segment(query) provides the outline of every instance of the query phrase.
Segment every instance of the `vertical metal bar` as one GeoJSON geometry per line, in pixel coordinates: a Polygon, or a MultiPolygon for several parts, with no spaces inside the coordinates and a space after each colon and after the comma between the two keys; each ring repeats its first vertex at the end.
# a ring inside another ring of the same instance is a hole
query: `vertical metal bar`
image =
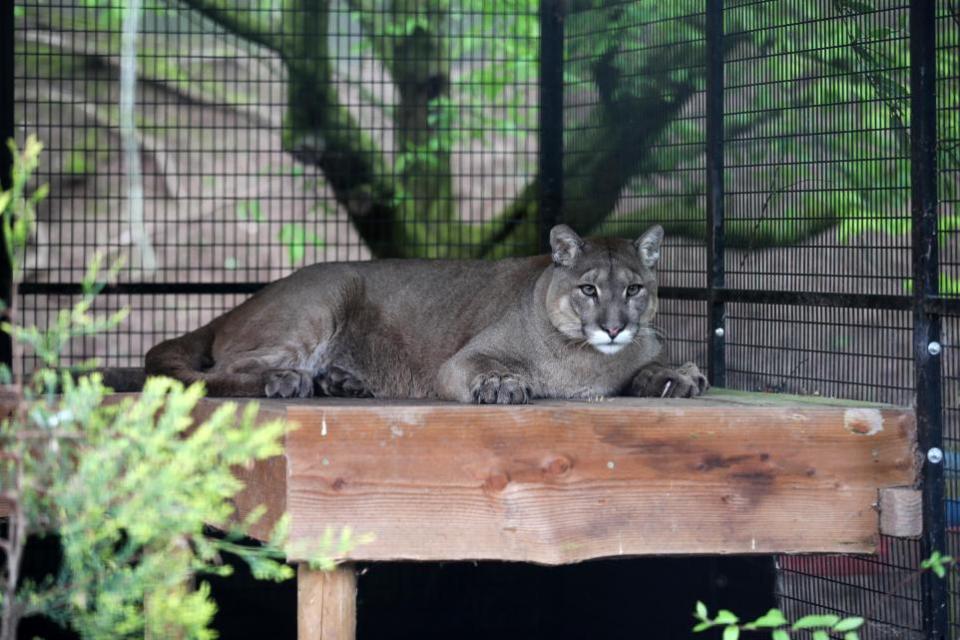
{"type": "Polygon", "coordinates": [[[706,0],[706,124],[707,224],[708,354],[708,377],[712,385],[722,387],[726,385],[725,340],[725,328],[726,312],[725,303],[717,299],[716,289],[725,287],[724,242],[724,115],[723,0],[706,0]]]}
{"type": "MultiPolygon", "coordinates": [[[[12,159],[6,142],[14,136],[14,1],[0,2],[0,187],[9,189],[12,164],[12,159]]],[[[12,269],[6,250],[0,250],[0,300],[9,305],[12,287],[12,269]]],[[[12,344],[10,335],[0,331],[0,362],[12,368],[12,344]]],[[[0,228],[0,247],[6,246],[0,228]]]]}
{"type": "Polygon", "coordinates": [[[539,17],[540,27],[539,92],[539,155],[538,159],[539,189],[539,224],[541,249],[549,252],[549,231],[560,219],[563,202],[563,73],[564,53],[563,0],[541,0],[539,17]]]}
{"type": "MultiPolygon", "coordinates": [[[[914,349],[916,380],[916,403],[919,445],[924,456],[923,473],[923,534],[920,552],[927,557],[934,551],[946,552],[944,464],[941,455],[928,455],[931,450],[942,451],[943,441],[941,373],[941,320],[939,315],[926,312],[923,305],[925,299],[938,293],[939,274],[937,228],[936,98],[935,31],[935,4],[929,0],[911,0],[909,10],[910,31],[911,139],[912,258],[914,302],[914,349]]],[[[926,571],[921,581],[924,634],[926,638],[939,640],[947,637],[948,614],[947,605],[948,592],[946,581],[926,571]]]]}

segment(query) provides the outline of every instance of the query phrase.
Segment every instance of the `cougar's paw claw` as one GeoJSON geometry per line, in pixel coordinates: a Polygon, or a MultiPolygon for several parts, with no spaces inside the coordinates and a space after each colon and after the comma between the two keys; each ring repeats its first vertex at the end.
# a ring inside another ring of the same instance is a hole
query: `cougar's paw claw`
{"type": "Polygon", "coordinates": [[[315,380],[316,387],[319,395],[335,397],[373,397],[372,393],[361,380],[351,373],[334,365],[319,373],[315,380]]]}
{"type": "Polygon", "coordinates": [[[293,369],[269,371],[266,375],[265,395],[270,398],[291,398],[296,397],[303,398],[312,397],[314,392],[313,381],[309,372],[293,369]]]}
{"type": "Polygon", "coordinates": [[[506,374],[489,373],[477,376],[474,380],[471,390],[474,401],[479,404],[525,404],[529,402],[532,391],[531,387],[520,377],[512,374],[506,374]]]}
{"type": "Polygon", "coordinates": [[[709,389],[710,385],[706,377],[695,364],[691,362],[686,362],[678,368],[680,372],[688,377],[696,384],[697,390],[693,393],[691,397],[701,395],[709,389]]]}
{"type": "Polygon", "coordinates": [[[654,365],[646,367],[635,376],[630,388],[631,395],[646,397],[660,397],[689,398],[701,395],[709,386],[706,378],[694,363],[687,363],[676,368],[654,365]]]}

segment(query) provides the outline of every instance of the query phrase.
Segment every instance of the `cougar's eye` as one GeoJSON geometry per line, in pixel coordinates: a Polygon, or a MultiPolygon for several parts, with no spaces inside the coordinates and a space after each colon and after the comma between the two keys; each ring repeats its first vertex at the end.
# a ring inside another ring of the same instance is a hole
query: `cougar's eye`
{"type": "Polygon", "coordinates": [[[638,284],[632,284],[627,287],[626,292],[626,297],[632,297],[637,295],[642,290],[642,286],[638,284]]]}
{"type": "Polygon", "coordinates": [[[597,290],[595,286],[587,284],[580,286],[580,289],[583,294],[588,297],[597,297],[597,290]]]}

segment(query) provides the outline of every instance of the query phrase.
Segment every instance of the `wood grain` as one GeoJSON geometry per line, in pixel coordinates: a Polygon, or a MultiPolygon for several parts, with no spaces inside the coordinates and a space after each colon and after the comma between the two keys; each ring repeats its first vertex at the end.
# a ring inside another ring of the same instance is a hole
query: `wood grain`
{"type": "MultiPolygon", "coordinates": [[[[236,467],[233,474],[244,483],[244,487],[233,500],[239,519],[259,507],[265,508],[264,515],[250,527],[249,534],[256,539],[263,541],[269,540],[275,524],[287,509],[286,498],[286,456],[281,455],[265,460],[259,461],[248,467],[236,467]]],[[[281,405],[269,403],[261,403],[257,416],[257,423],[262,424],[273,420],[286,418],[286,408],[281,405]]],[[[206,398],[201,400],[193,414],[196,424],[209,417],[215,409],[226,401],[219,399],[206,398]]]]}
{"type": "MultiPolygon", "coordinates": [[[[287,436],[285,501],[292,518],[291,538],[296,544],[318,539],[328,526],[375,534],[376,540],[355,550],[350,557],[359,560],[429,560],[496,559],[558,564],[605,556],[690,553],[873,552],[878,538],[877,491],[884,487],[911,485],[916,480],[915,423],[911,410],[887,407],[771,402],[757,393],[748,401],[619,399],[595,403],[547,402],[524,406],[490,407],[433,403],[322,400],[268,403],[302,426],[287,436]]],[[[264,495],[274,495],[280,472],[260,464],[249,475],[250,482],[271,485],[264,495]]]]}
{"type": "Polygon", "coordinates": [[[354,640],[356,633],[356,601],[357,595],[356,574],[351,565],[341,565],[331,571],[312,570],[306,565],[300,564],[298,568],[297,586],[298,594],[298,640],[354,640]]]}
{"type": "Polygon", "coordinates": [[[883,534],[895,537],[916,538],[922,536],[922,491],[910,487],[893,487],[880,490],[880,529],[883,534]]]}

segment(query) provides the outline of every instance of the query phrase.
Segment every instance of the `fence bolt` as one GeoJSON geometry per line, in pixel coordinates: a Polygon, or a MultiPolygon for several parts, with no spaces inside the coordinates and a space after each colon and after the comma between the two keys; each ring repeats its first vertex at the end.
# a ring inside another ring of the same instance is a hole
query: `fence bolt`
{"type": "Polygon", "coordinates": [[[931,356],[936,356],[940,354],[942,350],[942,345],[938,342],[934,341],[929,343],[927,348],[928,352],[931,356]]]}
{"type": "Polygon", "coordinates": [[[943,460],[944,456],[943,451],[937,447],[933,447],[928,450],[927,454],[927,458],[930,463],[935,464],[940,464],[943,460]]]}
{"type": "Polygon", "coordinates": [[[725,333],[725,329],[721,327],[717,327],[714,332],[716,336],[716,337],[720,338],[724,337],[725,333]]]}

